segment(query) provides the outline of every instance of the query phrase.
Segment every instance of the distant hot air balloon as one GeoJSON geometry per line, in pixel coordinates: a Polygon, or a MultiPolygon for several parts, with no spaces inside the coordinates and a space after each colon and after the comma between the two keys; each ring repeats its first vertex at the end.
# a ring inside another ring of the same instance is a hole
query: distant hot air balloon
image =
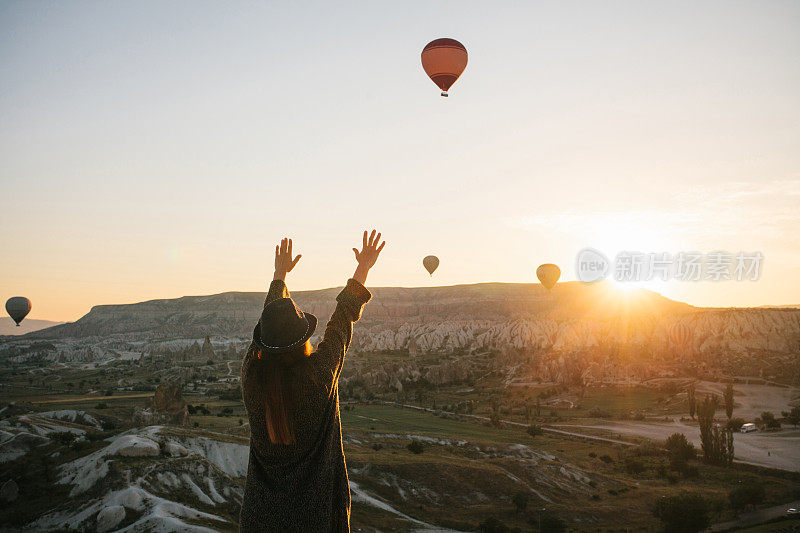
{"type": "Polygon", "coordinates": [[[456,40],[448,38],[441,38],[430,42],[424,48],[421,54],[422,65],[426,73],[442,91],[441,96],[447,97],[449,88],[453,85],[462,73],[467,65],[468,56],[466,48],[456,40]]]}
{"type": "Polygon", "coordinates": [[[549,290],[554,286],[559,279],[561,274],[560,268],[556,264],[547,263],[539,266],[536,271],[537,277],[543,285],[549,290]]]}
{"type": "Polygon", "coordinates": [[[692,330],[684,323],[676,323],[669,327],[669,336],[672,343],[677,347],[681,349],[684,349],[690,345],[692,340],[692,330]]]}
{"type": "Polygon", "coordinates": [[[440,262],[437,256],[430,255],[423,258],[423,264],[425,268],[429,273],[432,277],[433,272],[438,268],[440,262]]]}
{"type": "Polygon", "coordinates": [[[30,300],[24,297],[19,296],[8,299],[5,305],[7,311],[10,316],[15,322],[18,327],[21,322],[31,310],[31,304],[30,300]]]}
{"type": "Polygon", "coordinates": [[[677,354],[680,359],[687,359],[691,357],[693,350],[693,332],[691,328],[684,323],[674,323],[668,330],[668,334],[671,342],[675,347],[677,354]]]}

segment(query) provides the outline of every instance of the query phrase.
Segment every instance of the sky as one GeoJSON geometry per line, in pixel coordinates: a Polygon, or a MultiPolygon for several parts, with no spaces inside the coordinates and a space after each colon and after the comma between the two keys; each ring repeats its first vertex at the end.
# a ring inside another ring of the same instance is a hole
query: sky
{"type": "Polygon", "coordinates": [[[287,280],[291,290],[342,286],[356,265],[352,252],[365,228],[379,228],[388,242],[367,286],[431,286],[490,281],[533,282],[539,263],[560,264],[563,281],[576,280],[576,254],[587,246],[606,253],[759,252],[763,255],[758,281],[654,281],[635,284],[701,307],[800,304],[800,3],[796,2],[375,2],[5,2],[0,2],[0,299],[23,294],[33,301],[32,319],[76,320],[94,305],[234,291],[264,291],[272,278],[274,245],[288,235],[303,258],[287,280]],[[457,38],[469,51],[469,66],[445,99],[423,72],[419,54],[427,42],[440,37],[457,38]],[[442,264],[432,278],[420,265],[427,254],[439,255],[442,264]]]}

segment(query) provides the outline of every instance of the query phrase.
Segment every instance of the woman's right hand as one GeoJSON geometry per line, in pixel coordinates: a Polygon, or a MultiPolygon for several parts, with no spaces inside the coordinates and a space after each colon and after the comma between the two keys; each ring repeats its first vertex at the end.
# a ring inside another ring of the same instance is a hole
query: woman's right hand
{"type": "Polygon", "coordinates": [[[358,265],[352,279],[354,279],[363,285],[365,283],[368,271],[376,262],[380,254],[386,243],[380,241],[381,237],[381,233],[377,233],[374,229],[368,238],[368,232],[364,230],[363,239],[363,243],[361,251],[356,248],[353,249],[358,265]]]}
{"type": "Polygon", "coordinates": [[[292,259],[292,239],[284,238],[279,245],[276,245],[275,252],[275,270],[273,280],[285,280],[286,274],[292,271],[302,256],[301,254],[292,259]]]}

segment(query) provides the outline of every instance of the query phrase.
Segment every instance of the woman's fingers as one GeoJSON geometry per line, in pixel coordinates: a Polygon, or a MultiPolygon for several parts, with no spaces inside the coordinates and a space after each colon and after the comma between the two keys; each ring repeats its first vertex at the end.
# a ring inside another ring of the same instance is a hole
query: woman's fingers
{"type": "Polygon", "coordinates": [[[374,240],[376,232],[376,231],[374,228],[371,233],[369,241],[369,245],[370,247],[374,246],[374,240]]]}
{"type": "Polygon", "coordinates": [[[373,246],[377,247],[378,243],[379,244],[381,237],[381,233],[377,233],[377,234],[373,242],[373,246]]]}
{"type": "Polygon", "coordinates": [[[291,266],[291,268],[294,268],[299,261],[302,256],[302,254],[300,254],[292,261],[291,266]]]}
{"type": "Polygon", "coordinates": [[[363,248],[365,248],[367,247],[368,237],[368,232],[365,230],[363,234],[363,248]]]}
{"type": "Polygon", "coordinates": [[[288,239],[288,245],[287,252],[290,258],[291,258],[292,254],[292,239],[288,239]]]}
{"type": "Polygon", "coordinates": [[[377,254],[379,254],[382,250],[384,247],[386,243],[386,241],[383,241],[377,249],[377,254]]]}
{"type": "Polygon", "coordinates": [[[276,245],[275,250],[275,254],[277,260],[279,253],[279,245],[276,245]]]}

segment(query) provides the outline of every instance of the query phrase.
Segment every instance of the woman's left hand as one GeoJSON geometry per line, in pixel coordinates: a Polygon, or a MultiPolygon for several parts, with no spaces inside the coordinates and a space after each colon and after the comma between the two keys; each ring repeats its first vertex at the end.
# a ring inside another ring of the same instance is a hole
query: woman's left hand
{"type": "Polygon", "coordinates": [[[292,240],[288,238],[283,238],[280,245],[276,245],[275,254],[275,267],[274,280],[284,280],[287,273],[292,271],[302,256],[303,255],[298,255],[292,260],[292,240]]]}

